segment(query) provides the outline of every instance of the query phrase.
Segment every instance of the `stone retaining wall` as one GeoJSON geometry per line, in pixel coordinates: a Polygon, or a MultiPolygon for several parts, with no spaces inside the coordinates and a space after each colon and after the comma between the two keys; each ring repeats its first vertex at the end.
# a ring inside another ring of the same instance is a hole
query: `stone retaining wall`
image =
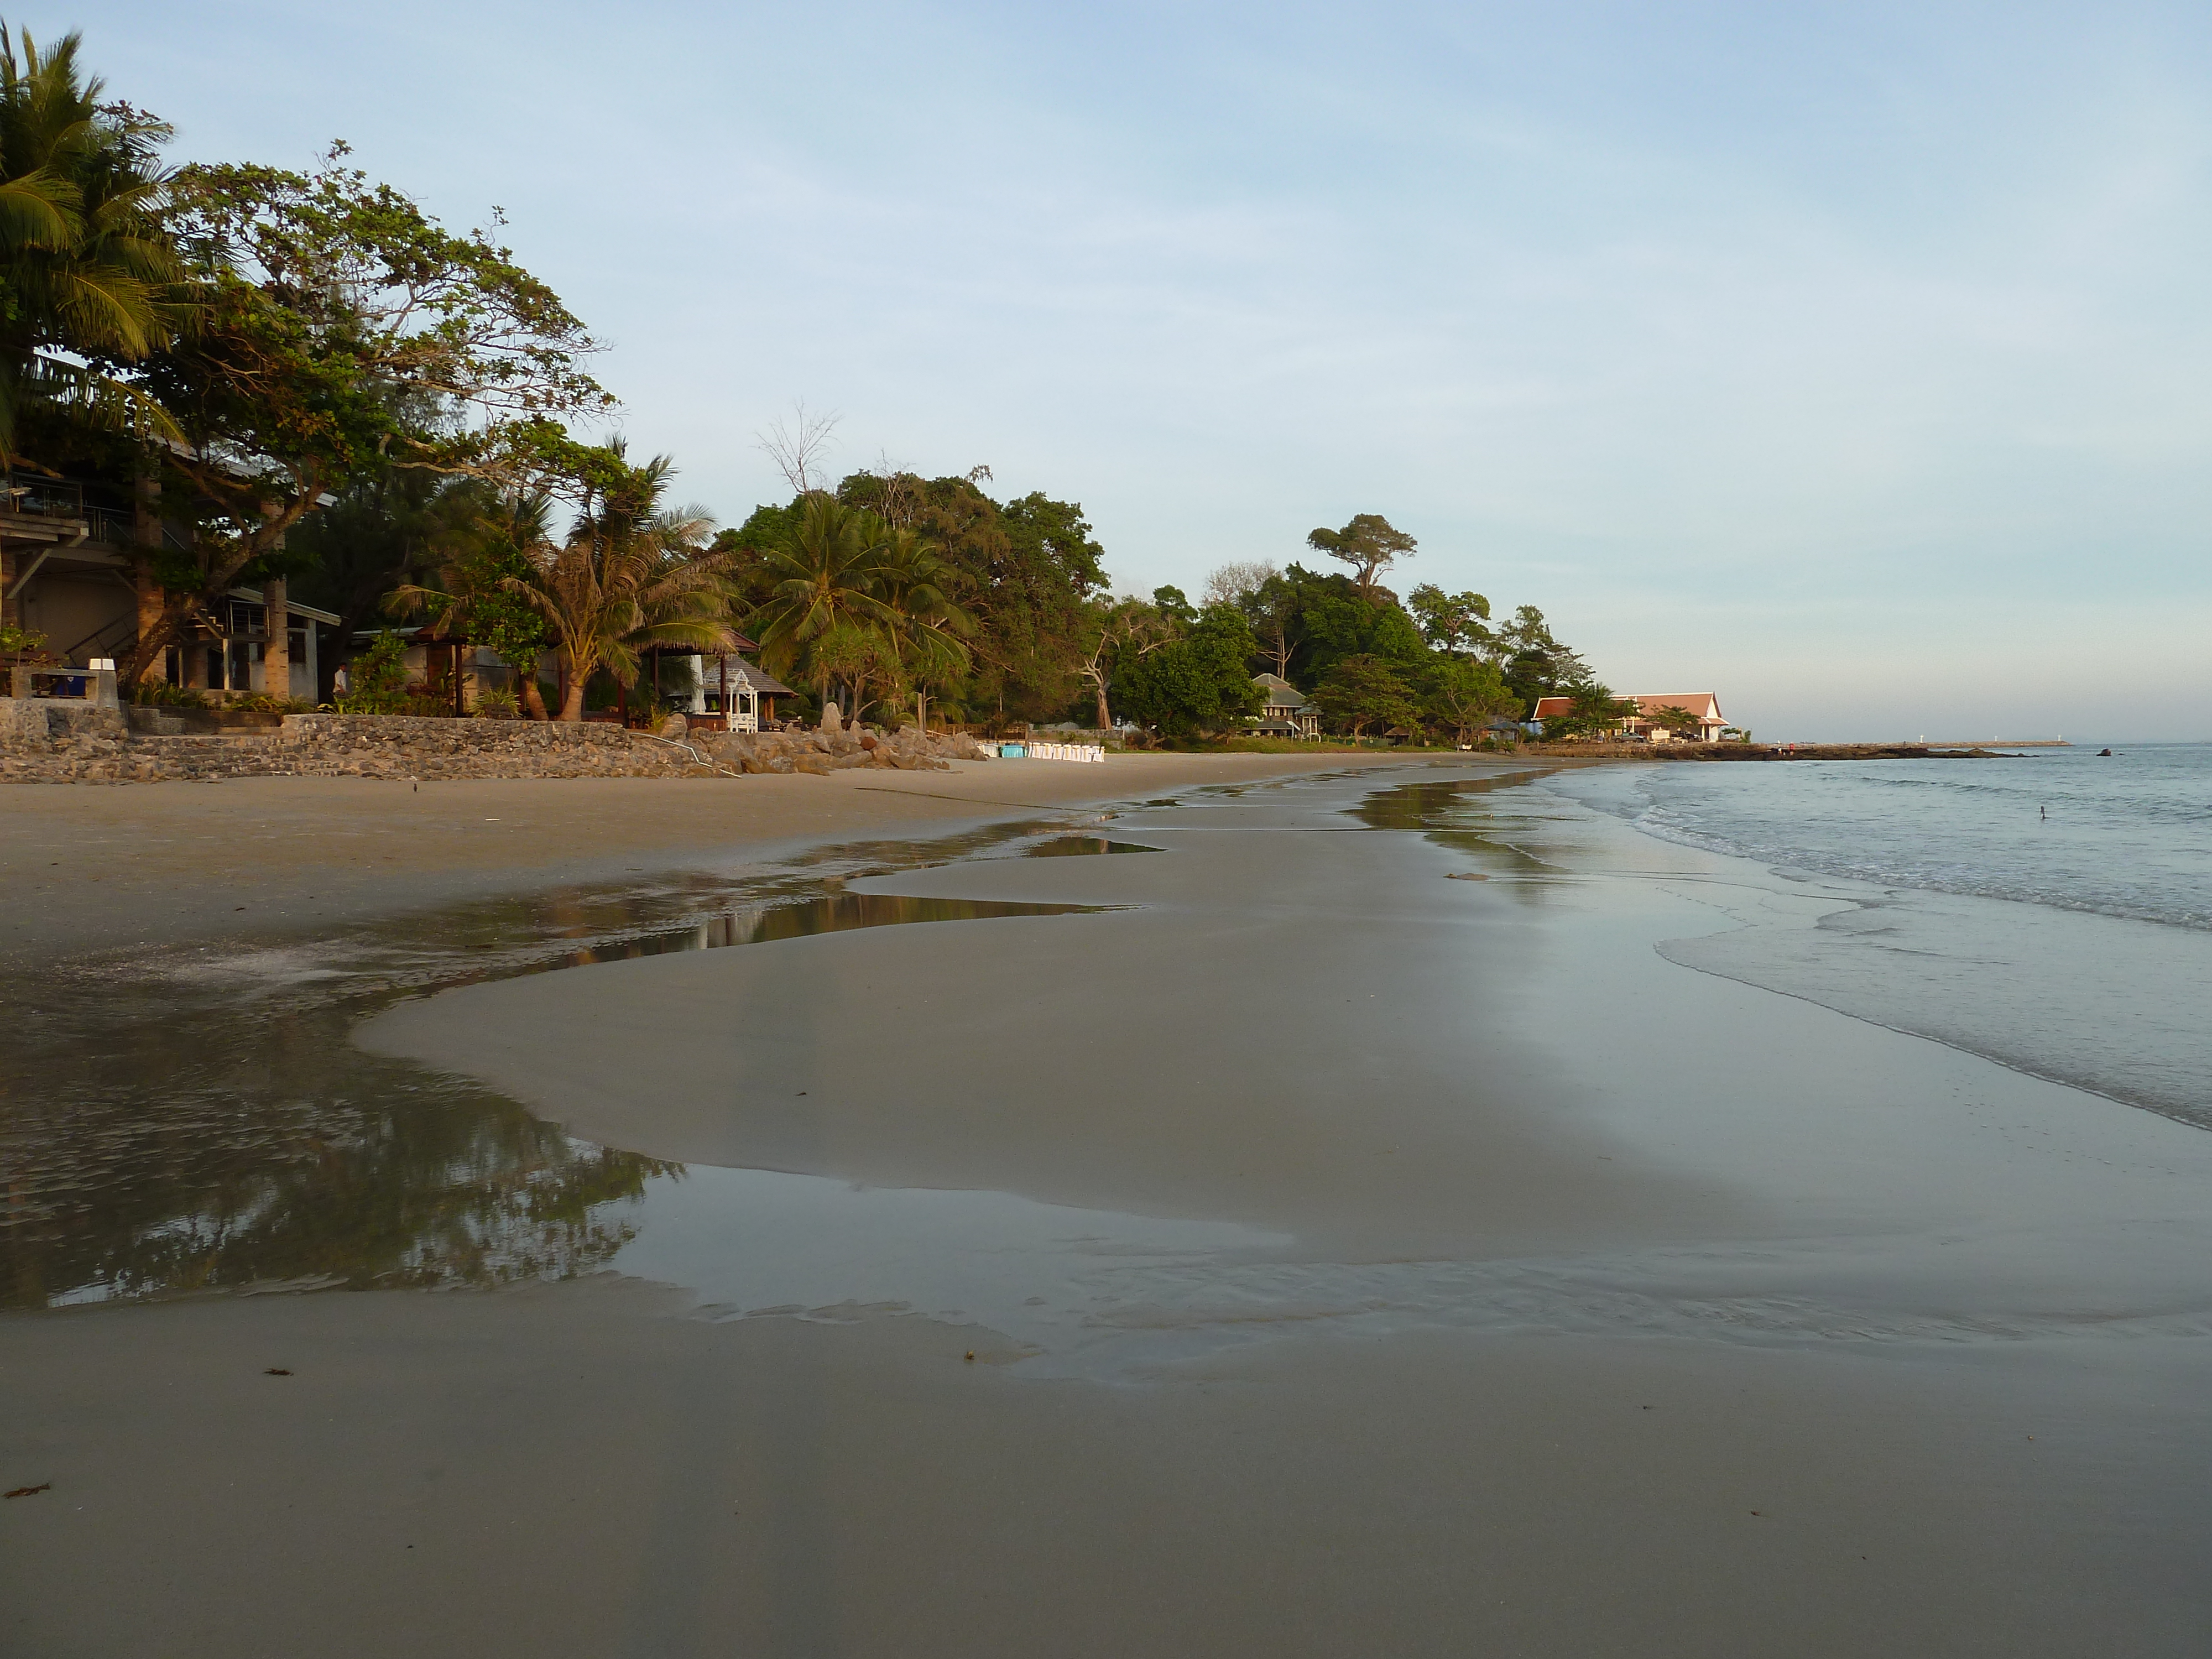
{"type": "Polygon", "coordinates": [[[198,735],[134,732],[122,711],[41,700],[0,698],[0,781],[59,782],[196,781],[264,775],[353,776],[405,780],[605,776],[711,777],[772,772],[821,774],[860,765],[908,769],[944,767],[951,758],[981,758],[985,750],[965,736],[863,732],[682,733],[676,720],[664,740],[606,724],[328,714],[289,715],[273,731],[198,735]]]}

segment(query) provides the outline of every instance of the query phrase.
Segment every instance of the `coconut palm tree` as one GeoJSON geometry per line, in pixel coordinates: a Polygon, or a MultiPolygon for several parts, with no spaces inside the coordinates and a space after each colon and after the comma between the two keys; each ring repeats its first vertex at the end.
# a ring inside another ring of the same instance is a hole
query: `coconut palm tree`
{"type": "Polygon", "coordinates": [[[896,631],[900,615],[881,595],[893,555],[893,532],[877,514],[849,507],[823,491],[806,495],[791,544],[769,551],[761,563],[770,592],[754,613],[764,662],[775,672],[805,670],[812,675],[823,703],[844,647],[820,649],[834,635],[890,635],[896,631]]]}
{"type": "Polygon", "coordinates": [[[610,447],[613,484],[586,487],[581,511],[566,541],[555,545],[549,538],[525,550],[526,574],[503,579],[501,586],[535,608],[552,633],[566,687],[559,719],[571,722],[581,720],[586,683],[603,668],[625,687],[636,684],[642,650],[656,645],[681,645],[702,651],[728,650],[734,645],[727,556],[706,552],[700,544],[713,527],[711,519],[692,508],[670,514],[659,503],[674,469],[665,456],[638,467],[626,466],[618,445],[610,447]]]}
{"type": "Polygon", "coordinates": [[[172,341],[190,319],[178,295],[181,265],[158,223],[167,178],[155,162],[155,147],[169,134],[167,126],[118,106],[102,106],[103,82],[83,77],[78,64],[80,35],[70,33],[48,53],[0,26],[0,281],[9,301],[0,312],[0,460],[13,459],[20,418],[42,405],[95,425],[174,438],[175,423],[152,398],[105,369],[138,361],[172,341]]]}
{"type": "Polygon", "coordinates": [[[951,599],[949,591],[955,574],[935,543],[913,531],[903,529],[892,532],[879,581],[880,595],[898,618],[890,637],[900,672],[896,678],[920,689],[939,684],[966,672],[972,656],[965,640],[974,635],[978,625],[968,611],[951,599]]]}

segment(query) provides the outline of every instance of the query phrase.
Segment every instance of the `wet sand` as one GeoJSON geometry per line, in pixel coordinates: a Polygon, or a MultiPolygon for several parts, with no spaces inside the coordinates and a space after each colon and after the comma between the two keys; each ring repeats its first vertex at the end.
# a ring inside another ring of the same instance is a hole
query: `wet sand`
{"type": "Polygon", "coordinates": [[[0,1569],[14,1648],[45,1655],[2182,1655],[2203,1652],[2202,1517],[2141,1471],[2203,1437],[2202,1404],[2153,1420],[2133,1412],[2148,1372],[2176,1392],[2200,1371],[2175,1354],[1829,1356],[1650,1340],[1410,1334],[1386,1342],[1269,1346],[1213,1359],[1149,1389],[1026,1381],[1008,1366],[963,1359],[975,1334],[924,1321],[699,1322],[641,1286],[591,1282],[482,1297],[331,1296],[88,1312],[14,1326],[3,1346],[12,1468],[32,1457],[55,1489],[0,1510],[0,1569]],[[2118,1439],[2084,1432],[2097,1419],[2127,1425],[2118,1439]]]}
{"type": "Polygon", "coordinates": [[[68,1310],[0,1321],[0,1475],[55,1486],[0,1508],[0,1590],[39,1651],[559,1653],[2197,1654],[2212,1637],[2204,1191],[2212,1160],[2203,1133],[1662,958],[1656,945],[1731,925],[1711,891],[1771,891],[1765,872],[1586,826],[1547,843],[1539,808],[1504,840],[1371,832],[1342,810],[1377,780],[1291,783],[1113,823],[1158,855],[969,862],[855,884],[866,890],[1123,907],[1086,914],[878,928],[490,981],[398,1004],[359,1033],[366,1049],[471,1075],[595,1140],[691,1165],[647,1194],[622,1273],[490,1294],[276,1296],[68,1310]],[[714,1206],[775,1212],[747,1236],[686,1227],[714,1206]]]}

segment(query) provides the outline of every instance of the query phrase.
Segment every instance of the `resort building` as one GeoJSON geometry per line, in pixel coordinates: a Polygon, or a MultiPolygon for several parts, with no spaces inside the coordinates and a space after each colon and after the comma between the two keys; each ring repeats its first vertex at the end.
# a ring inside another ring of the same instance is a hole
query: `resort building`
{"type": "Polygon", "coordinates": [[[1255,720],[1253,729],[1256,735],[1313,738],[1320,737],[1320,715],[1310,700],[1286,680],[1268,672],[1255,676],[1255,684],[1261,688],[1267,699],[1262,712],[1255,720]]]}
{"type": "MultiPolygon", "coordinates": [[[[80,668],[126,656],[137,645],[143,618],[158,617],[162,596],[142,570],[149,550],[189,548],[185,532],[135,504],[126,489],[35,473],[18,467],[0,488],[0,619],[45,636],[46,652],[58,666],[80,668]]],[[[263,693],[313,701],[318,695],[320,659],[339,617],[288,600],[280,579],[259,586],[236,586],[200,616],[191,639],[166,651],[148,677],[216,695],[263,693]]]]}
{"type": "MultiPolygon", "coordinates": [[[[1635,705],[1636,714],[1624,717],[1620,731],[1631,739],[1656,742],[1674,740],[1716,742],[1732,725],[1719,711],[1717,693],[1692,694],[1634,694],[1620,700],[1635,705]],[[1665,709],[1680,710],[1692,720],[1662,721],[1659,714],[1665,709]]],[[[1567,715],[1571,707],[1571,698],[1562,696],[1540,697],[1530,719],[1537,724],[1567,715]]]]}

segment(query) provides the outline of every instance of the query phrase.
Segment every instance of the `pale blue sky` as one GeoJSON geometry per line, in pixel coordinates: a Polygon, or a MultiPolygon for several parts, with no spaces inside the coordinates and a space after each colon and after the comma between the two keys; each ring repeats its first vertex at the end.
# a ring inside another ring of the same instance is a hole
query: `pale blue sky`
{"type": "Polygon", "coordinates": [[[515,248],[611,345],[600,365],[635,448],[674,454],[686,493],[732,521],[781,491],[752,435],[798,398],[843,414],[837,459],[951,473],[988,463],[1002,495],[1037,489],[1085,504],[1122,586],[1197,586],[1222,560],[1299,557],[1306,530],[1379,510],[1423,544],[1402,577],[1539,605],[1620,690],[1711,690],[1762,736],[2212,735],[2212,8],[2193,6],[699,6],[86,3],[9,13],[37,34],[78,25],[115,92],[176,121],[179,156],[306,164],[329,138],[457,224],[504,206],[515,248]]]}

